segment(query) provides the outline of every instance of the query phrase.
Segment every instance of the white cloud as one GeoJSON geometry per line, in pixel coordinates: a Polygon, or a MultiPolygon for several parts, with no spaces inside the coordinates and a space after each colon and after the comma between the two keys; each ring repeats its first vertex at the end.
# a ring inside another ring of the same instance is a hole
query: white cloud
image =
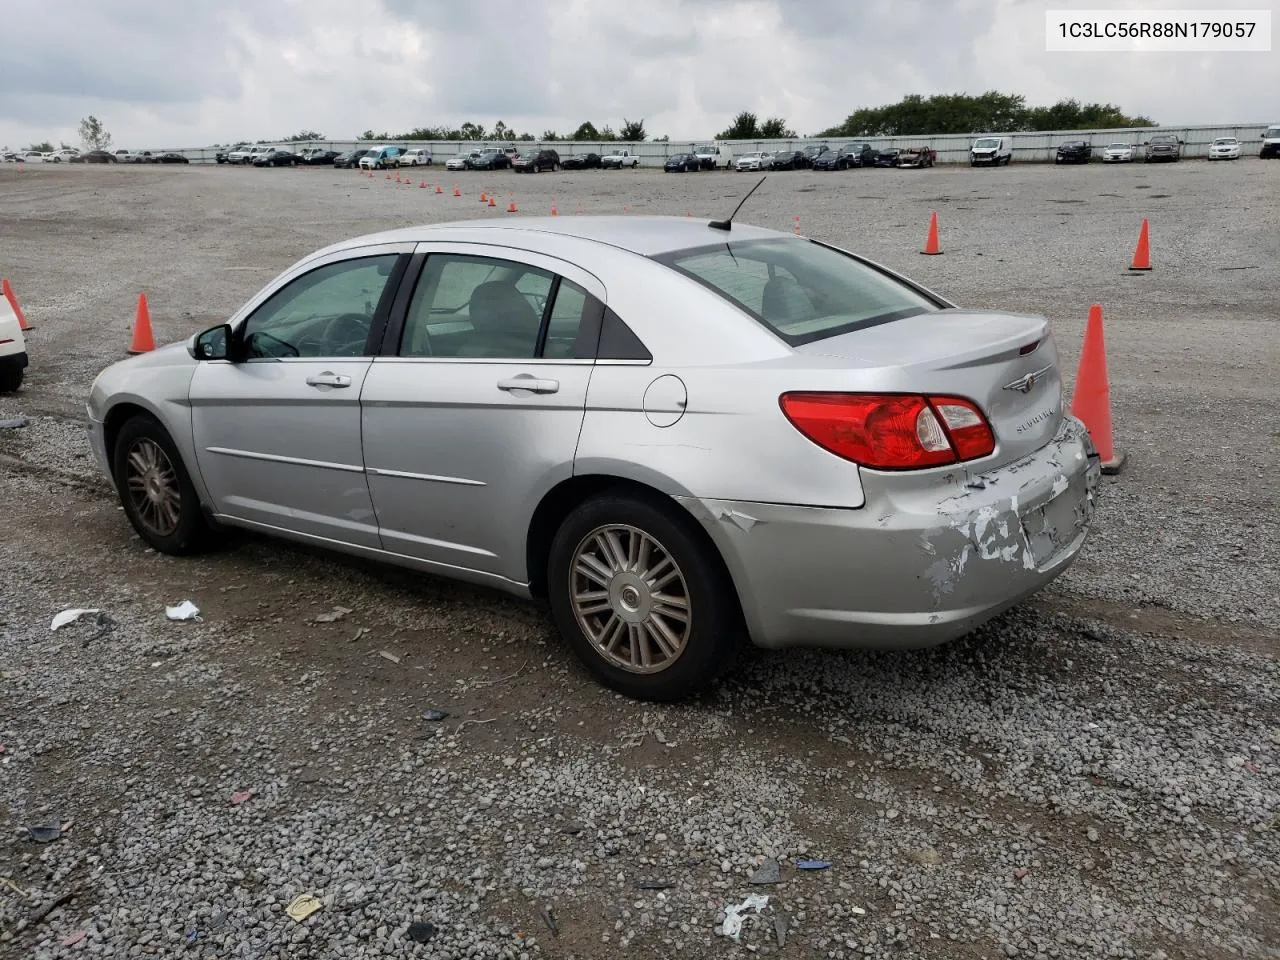
{"type": "MultiPolygon", "coordinates": [[[[804,134],[835,124],[857,108],[894,102],[906,94],[1008,91],[1045,106],[1065,97],[1112,103],[1167,124],[1274,122],[1277,63],[1276,54],[1045,53],[1044,10],[1098,7],[1097,0],[645,0],[642,5],[619,0],[488,0],[474,4],[450,0],[225,0],[207,4],[149,0],[44,0],[10,5],[4,16],[0,78],[0,144],[17,146],[44,139],[75,143],[79,118],[91,113],[101,119],[121,146],[199,146],[245,138],[274,138],[305,128],[348,139],[367,129],[398,131],[420,126],[503,122],[539,136],[548,127],[566,133],[585,120],[617,128],[624,119],[644,119],[648,133],[682,139],[707,137],[725,126],[740,109],[783,118],[804,134]]],[[[1129,8],[1270,6],[1276,0],[1126,0],[1129,8]]]]}

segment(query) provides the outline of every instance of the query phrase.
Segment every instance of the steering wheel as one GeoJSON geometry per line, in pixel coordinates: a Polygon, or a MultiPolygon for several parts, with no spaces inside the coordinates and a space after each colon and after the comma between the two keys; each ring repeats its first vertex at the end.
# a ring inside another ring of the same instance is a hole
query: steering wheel
{"type": "Polygon", "coordinates": [[[369,316],[357,313],[345,313],[334,318],[327,323],[321,336],[327,347],[326,351],[336,355],[350,355],[357,356],[364,351],[372,321],[369,316]]]}

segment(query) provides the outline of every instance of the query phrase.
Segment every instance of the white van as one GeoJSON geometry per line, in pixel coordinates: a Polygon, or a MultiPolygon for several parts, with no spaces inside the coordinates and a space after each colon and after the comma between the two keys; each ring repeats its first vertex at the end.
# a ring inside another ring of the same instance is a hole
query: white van
{"type": "Polygon", "coordinates": [[[722,168],[731,169],[733,165],[733,157],[732,150],[725,144],[709,144],[695,147],[693,151],[703,169],[717,169],[722,168]]]}
{"type": "Polygon", "coordinates": [[[1262,142],[1259,157],[1264,159],[1280,157],[1280,123],[1269,127],[1263,134],[1261,138],[1262,142]]]}
{"type": "Polygon", "coordinates": [[[976,166],[980,164],[989,164],[994,166],[1010,164],[1012,154],[1012,137],[1005,135],[993,135],[976,138],[972,145],[970,153],[970,166],[976,166]]]}
{"type": "Polygon", "coordinates": [[[403,152],[401,147],[387,145],[376,148],[359,159],[359,166],[363,169],[375,169],[379,170],[396,165],[398,159],[403,152]]]}
{"type": "Polygon", "coordinates": [[[21,324],[7,297],[0,293],[0,393],[8,393],[15,392],[21,387],[28,362],[28,356],[21,324]]]}

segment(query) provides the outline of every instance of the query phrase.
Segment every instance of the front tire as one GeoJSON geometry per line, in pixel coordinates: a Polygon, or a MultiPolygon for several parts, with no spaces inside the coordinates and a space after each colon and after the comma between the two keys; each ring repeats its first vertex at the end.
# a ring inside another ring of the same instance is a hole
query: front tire
{"type": "Polygon", "coordinates": [[[119,432],[113,453],[113,472],[116,485],[126,516],[143,541],[161,553],[176,555],[193,554],[206,549],[213,539],[213,532],[206,519],[197,493],[176,446],[164,428],[151,416],[141,415],[128,420],[119,432]]]}
{"type": "Polygon", "coordinates": [[[0,393],[12,393],[18,391],[21,387],[24,380],[25,370],[21,367],[10,367],[5,369],[0,370],[0,393]]]}
{"type": "Polygon", "coordinates": [[[684,699],[704,689],[727,667],[739,646],[741,615],[734,588],[713,548],[695,534],[694,522],[659,500],[618,493],[598,496],[581,504],[565,519],[552,542],[548,566],[548,591],[552,616],[560,632],[589,671],[608,687],[641,701],[666,702],[684,699]]]}

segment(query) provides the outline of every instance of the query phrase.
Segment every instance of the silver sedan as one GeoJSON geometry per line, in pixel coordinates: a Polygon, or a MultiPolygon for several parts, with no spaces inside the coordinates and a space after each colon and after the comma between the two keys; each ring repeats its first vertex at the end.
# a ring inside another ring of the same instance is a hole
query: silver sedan
{"type": "Polygon", "coordinates": [[[744,640],[762,647],[922,647],[956,639],[1049,583],[1075,560],[1091,528],[1100,469],[1084,425],[1064,412],[1058,351],[1042,317],[962,309],[886,268],[816,240],[746,225],[625,216],[463,222],[401,229],[342,242],[306,257],[274,280],[223,325],[108,367],[93,384],[87,407],[92,447],[139,535],[159,552],[182,554],[201,549],[226,527],[256,530],[544,600],[560,633],[600,681],[635,698],[683,698],[715,678],[744,640]]]}

